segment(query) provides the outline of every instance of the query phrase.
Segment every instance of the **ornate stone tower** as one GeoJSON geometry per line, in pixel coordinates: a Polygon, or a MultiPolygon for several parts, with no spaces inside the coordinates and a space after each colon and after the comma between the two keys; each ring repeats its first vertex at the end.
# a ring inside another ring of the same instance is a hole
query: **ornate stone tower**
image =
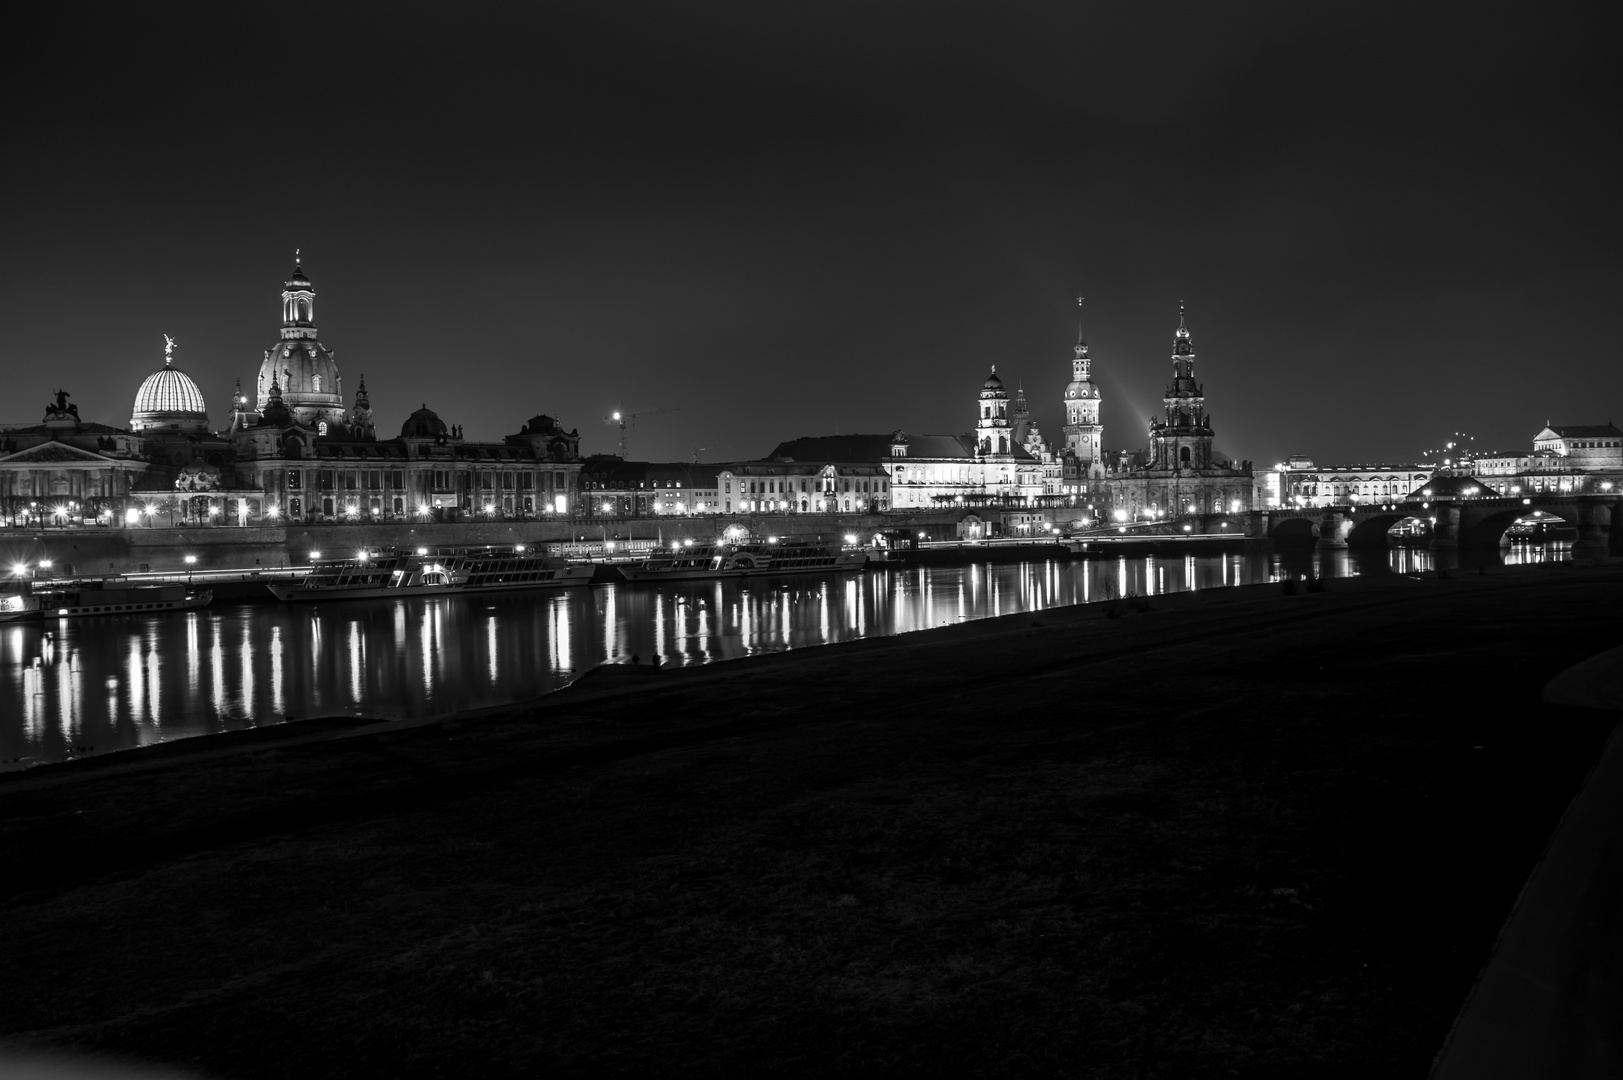
{"type": "Polygon", "coordinates": [[[1012,460],[1014,449],[1009,411],[1009,397],[994,365],[979,394],[979,414],[976,433],[976,455],[981,460],[1012,460]]]}
{"type": "Polygon", "coordinates": [[[363,374],[359,380],[354,405],[350,412],[348,424],[351,439],[367,441],[375,441],[376,437],[372,413],[363,374]]]}
{"type": "Polygon", "coordinates": [[[1181,303],[1180,324],[1175,334],[1173,379],[1164,398],[1166,413],[1164,421],[1152,419],[1150,423],[1150,469],[1189,471],[1213,468],[1212,448],[1213,432],[1204,402],[1203,386],[1194,380],[1195,354],[1181,303]]]}
{"type": "MultiPolygon", "coordinates": [[[[1073,377],[1064,390],[1065,423],[1063,453],[1073,454],[1085,470],[1102,463],[1102,426],[1100,422],[1100,391],[1091,379],[1091,361],[1088,344],[1083,340],[1079,318],[1077,342],[1073,350],[1073,377]]],[[[1083,302],[1079,296],[1078,307],[1083,302]]]]}

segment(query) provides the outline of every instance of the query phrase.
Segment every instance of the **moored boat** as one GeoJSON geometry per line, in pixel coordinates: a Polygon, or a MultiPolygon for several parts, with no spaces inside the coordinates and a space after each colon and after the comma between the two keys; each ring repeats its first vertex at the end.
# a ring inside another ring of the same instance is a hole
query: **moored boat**
{"type": "Polygon", "coordinates": [[[393,549],[369,551],[348,559],[313,560],[311,572],[297,583],[267,585],[274,596],[285,601],[303,601],[384,598],[417,595],[453,595],[503,590],[550,589],[590,584],[595,568],[589,563],[577,563],[539,553],[482,549],[420,549],[410,552],[393,549]]]}
{"type": "Polygon", "coordinates": [[[38,597],[32,594],[25,584],[22,591],[0,595],[0,624],[37,620],[44,616],[38,597]]]}
{"type": "Polygon", "coordinates": [[[620,575],[632,582],[688,580],[851,571],[863,569],[868,555],[861,549],[801,540],[785,539],[780,541],[725,541],[709,544],[682,545],[653,555],[640,563],[619,566],[620,575]]]}
{"type": "Polygon", "coordinates": [[[116,579],[49,582],[35,586],[31,597],[38,602],[40,613],[47,618],[59,618],[122,614],[152,613],[203,608],[212,601],[211,590],[192,591],[184,584],[137,584],[116,579]]]}

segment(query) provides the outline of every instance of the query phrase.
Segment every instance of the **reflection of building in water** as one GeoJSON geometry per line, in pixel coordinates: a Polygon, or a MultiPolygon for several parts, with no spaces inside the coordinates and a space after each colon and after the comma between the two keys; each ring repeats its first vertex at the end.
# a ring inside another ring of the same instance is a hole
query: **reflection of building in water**
{"type": "Polygon", "coordinates": [[[1214,430],[1205,403],[1203,384],[1196,382],[1194,371],[1195,354],[1186,321],[1180,310],[1180,324],[1174,337],[1173,378],[1165,393],[1165,419],[1150,419],[1149,448],[1143,463],[1120,468],[1107,477],[1114,507],[1130,516],[1174,517],[1179,515],[1238,512],[1251,509],[1253,476],[1250,462],[1235,463],[1221,459],[1213,450],[1214,430]]]}
{"type": "Polygon", "coordinates": [[[498,442],[473,442],[424,406],[404,421],[398,438],[379,440],[363,375],[347,408],[334,352],[320,340],[314,321],[315,289],[299,267],[284,283],[280,340],[264,354],[251,397],[237,386],[226,432],[211,432],[203,394],[195,381],[173,363],[174,341],[167,339],[164,364],[149,374],[137,390],[128,430],[83,422],[63,390],[41,424],[0,429],[0,496],[6,521],[51,514],[109,522],[175,496],[241,524],[279,519],[318,520],[544,516],[573,510],[580,460],[578,434],[550,415],[538,415],[498,442]]]}

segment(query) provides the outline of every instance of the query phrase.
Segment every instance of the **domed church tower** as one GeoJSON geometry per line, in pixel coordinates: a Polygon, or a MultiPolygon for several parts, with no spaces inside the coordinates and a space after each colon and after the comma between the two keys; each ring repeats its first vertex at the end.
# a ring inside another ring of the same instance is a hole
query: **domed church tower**
{"type": "Polygon", "coordinates": [[[257,408],[262,414],[270,402],[270,387],[279,381],[283,403],[296,423],[326,434],[330,428],[342,428],[346,419],[340,377],[332,351],[319,342],[313,320],[314,288],[298,264],[286,283],[282,294],[283,320],[278,344],[265,352],[256,387],[257,408]]]}

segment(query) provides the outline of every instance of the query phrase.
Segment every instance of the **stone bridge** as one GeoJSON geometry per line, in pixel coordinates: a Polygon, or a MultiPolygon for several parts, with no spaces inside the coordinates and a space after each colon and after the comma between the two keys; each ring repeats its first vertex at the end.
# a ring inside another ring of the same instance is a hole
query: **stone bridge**
{"type": "Polygon", "coordinates": [[[1526,496],[1396,503],[1385,507],[1345,506],[1254,511],[1248,515],[1246,534],[1279,539],[1312,537],[1325,547],[1372,546],[1384,544],[1390,527],[1410,517],[1431,521],[1433,536],[1430,546],[1435,550],[1492,548],[1499,545],[1513,521],[1537,511],[1563,521],[1578,531],[1574,555],[1590,556],[1623,555],[1623,529],[1612,528],[1623,516],[1623,493],[1585,494],[1549,494],[1526,496]]]}

